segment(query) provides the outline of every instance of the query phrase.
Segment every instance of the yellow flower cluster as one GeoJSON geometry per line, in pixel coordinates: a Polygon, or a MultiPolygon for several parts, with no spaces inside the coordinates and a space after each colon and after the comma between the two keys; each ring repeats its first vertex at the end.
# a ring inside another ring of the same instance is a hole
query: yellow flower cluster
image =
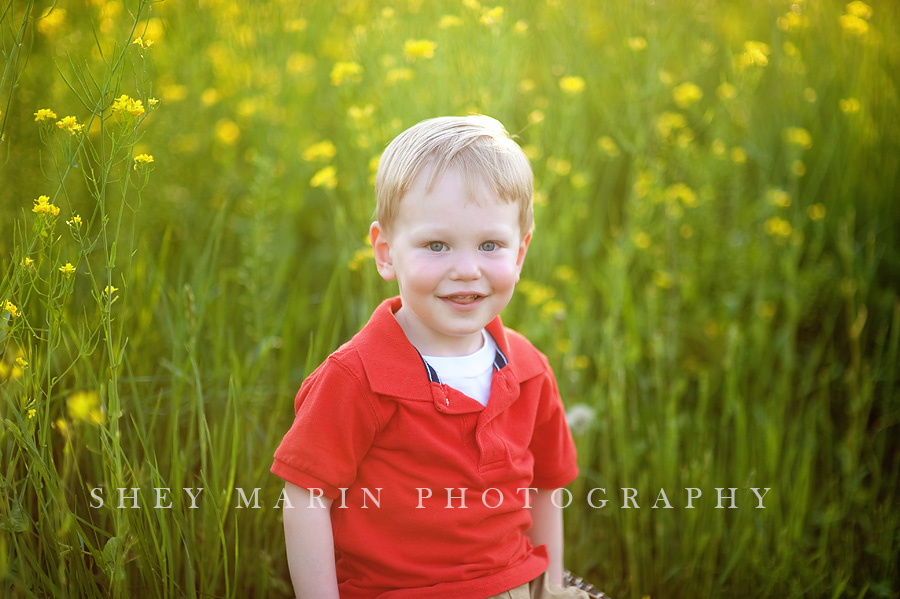
{"type": "Polygon", "coordinates": [[[453,15],[445,15],[440,18],[439,24],[439,28],[444,29],[461,26],[463,23],[462,19],[457,16],[453,15]]]}
{"type": "Polygon", "coordinates": [[[496,24],[501,20],[504,13],[504,9],[502,6],[498,6],[492,9],[486,9],[482,14],[480,18],[481,23],[488,26],[496,24]]]}
{"type": "Polygon", "coordinates": [[[139,167],[145,166],[149,164],[154,162],[153,155],[143,154],[136,155],[133,159],[134,161],[133,169],[137,171],[139,167]]]}
{"type": "Polygon", "coordinates": [[[665,191],[665,199],[671,202],[679,202],[688,207],[694,207],[697,203],[697,197],[695,192],[687,185],[679,182],[668,187],[665,191]]]}
{"type": "Polygon", "coordinates": [[[324,140],[308,146],[302,153],[301,156],[306,162],[328,162],[336,156],[337,149],[334,143],[329,140],[324,140]]]}
{"type": "Polygon", "coordinates": [[[609,136],[602,136],[597,142],[600,149],[610,157],[618,157],[621,153],[620,149],[614,139],[609,136]]]}
{"type": "Polygon", "coordinates": [[[63,266],[58,269],[62,274],[68,278],[74,274],[76,270],[74,266],[68,262],[63,266]]]}
{"type": "Polygon", "coordinates": [[[64,27],[67,14],[67,10],[52,6],[47,8],[36,22],[35,28],[42,34],[48,37],[53,37],[64,27]]]}
{"type": "Polygon", "coordinates": [[[768,235],[782,238],[786,238],[790,236],[792,232],[791,224],[787,221],[779,217],[773,217],[766,220],[765,225],[765,229],[768,235]]]}
{"type": "Polygon", "coordinates": [[[419,40],[409,39],[404,44],[403,51],[408,60],[413,61],[419,58],[424,58],[428,59],[433,58],[435,49],[437,45],[435,42],[423,39],[419,40]]]}
{"type": "Polygon", "coordinates": [[[21,313],[16,305],[9,300],[5,300],[3,305],[3,309],[10,314],[11,317],[17,317],[21,315],[21,313]]]}
{"type": "Polygon", "coordinates": [[[843,113],[848,114],[853,114],[859,112],[861,108],[861,104],[859,100],[854,97],[843,99],[842,98],[839,102],[840,109],[843,113]]]}
{"type": "Polygon", "coordinates": [[[84,126],[78,123],[76,117],[72,116],[67,116],[60,120],[55,124],[61,129],[65,129],[74,135],[82,131],[84,126]]]}
{"type": "Polygon", "coordinates": [[[636,36],[637,37],[632,37],[627,40],[627,44],[631,50],[637,52],[645,50],[647,47],[647,41],[644,37],[636,36]]]}
{"type": "Polygon", "coordinates": [[[703,93],[699,86],[690,82],[685,82],[673,88],[673,97],[675,102],[678,107],[684,109],[699,101],[703,97],[703,93]]]}
{"type": "Polygon", "coordinates": [[[744,51],[737,59],[739,66],[764,66],[768,65],[768,57],[771,52],[769,45],[758,41],[749,40],[744,42],[744,51]]]}
{"type": "Polygon", "coordinates": [[[783,137],[786,142],[793,145],[799,146],[805,149],[808,149],[812,147],[812,138],[810,134],[806,129],[797,127],[788,127],[783,132],[783,137]]]}
{"type": "Polygon", "coordinates": [[[113,112],[122,113],[126,113],[132,116],[141,116],[146,112],[142,101],[131,98],[127,95],[123,94],[113,102],[111,107],[113,112]]]}
{"type": "Polygon", "coordinates": [[[337,185],[337,172],[335,166],[328,166],[316,172],[310,181],[310,185],[313,187],[321,187],[327,189],[334,189],[337,185]]]}
{"type": "Polygon", "coordinates": [[[363,69],[362,66],[355,62],[337,62],[332,69],[330,76],[332,85],[336,86],[340,86],[346,83],[357,83],[361,81],[363,69]]]}
{"type": "Polygon", "coordinates": [[[872,15],[872,8],[867,4],[858,0],[854,0],[846,5],[844,14],[839,17],[839,22],[843,30],[852,35],[860,36],[865,35],[868,31],[869,26],[868,21],[872,15]]]}
{"type": "Polygon", "coordinates": [[[808,216],[814,221],[818,221],[824,219],[826,214],[826,209],[824,205],[820,203],[811,204],[807,209],[808,216]]]}
{"type": "Polygon", "coordinates": [[[40,109],[34,113],[35,118],[34,121],[39,122],[50,120],[50,121],[55,120],[58,118],[55,112],[49,109],[40,109]]]}
{"type": "Polygon", "coordinates": [[[584,78],[577,76],[564,76],[559,81],[559,88],[565,93],[571,95],[577,95],[584,91],[586,84],[584,78]]]}
{"type": "Polygon", "coordinates": [[[51,199],[45,195],[40,195],[34,202],[34,206],[31,211],[37,214],[47,214],[53,216],[58,216],[60,209],[56,206],[48,202],[51,199]]]}
{"type": "Polygon", "coordinates": [[[79,391],[68,397],[66,402],[68,410],[69,417],[75,421],[86,422],[96,425],[102,424],[105,420],[105,415],[100,404],[100,395],[96,392],[91,392],[79,391]]]}

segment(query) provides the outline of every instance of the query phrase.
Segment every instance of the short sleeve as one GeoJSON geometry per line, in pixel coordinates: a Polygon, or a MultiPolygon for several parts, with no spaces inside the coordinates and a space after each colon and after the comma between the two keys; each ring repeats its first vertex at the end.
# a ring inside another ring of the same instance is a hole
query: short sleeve
{"type": "Polygon", "coordinates": [[[276,450],[271,472],[287,481],[307,489],[322,489],[325,495],[331,498],[339,497],[341,488],[348,488],[356,478],[358,466],[371,445],[379,424],[376,399],[363,379],[344,363],[332,356],[328,359],[304,381],[295,399],[295,418],[291,427],[276,450]]]}
{"type": "Polygon", "coordinates": [[[545,489],[553,489],[565,486],[577,477],[578,473],[576,448],[567,422],[564,408],[553,373],[547,364],[546,376],[542,381],[540,405],[531,444],[529,448],[534,458],[533,486],[545,489]]]}

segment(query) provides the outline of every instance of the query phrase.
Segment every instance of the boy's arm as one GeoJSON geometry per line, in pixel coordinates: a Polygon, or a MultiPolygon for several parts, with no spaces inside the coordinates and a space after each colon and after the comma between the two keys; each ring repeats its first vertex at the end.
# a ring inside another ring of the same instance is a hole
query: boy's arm
{"type": "Polygon", "coordinates": [[[561,507],[557,507],[551,500],[553,489],[539,489],[537,493],[531,493],[531,512],[533,523],[527,533],[534,546],[546,545],[550,561],[547,571],[547,579],[551,584],[561,587],[563,583],[563,512],[561,507]]]}
{"type": "Polygon", "coordinates": [[[330,515],[331,499],[321,497],[322,508],[319,504],[319,498],[313,499],[311,504],[309,491],[286,481],[284,489],[292,507],[284,506],[283,516],[288,563],[293,586],[298,599],[339,599],[334,557],[333,538],[330,515]]]}

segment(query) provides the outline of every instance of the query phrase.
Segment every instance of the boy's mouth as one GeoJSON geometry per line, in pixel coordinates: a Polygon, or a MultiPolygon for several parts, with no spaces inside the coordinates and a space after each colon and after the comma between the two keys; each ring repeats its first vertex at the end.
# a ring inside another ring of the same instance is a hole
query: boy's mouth
{"type": "Polygon", "coordinates": [[[479,294],[471,293],[473,294],[458,294],[448,295],[442,296],[442,299],[458,304],[464,305],[473,303],[478,300],[485,297],[479,294]]]}

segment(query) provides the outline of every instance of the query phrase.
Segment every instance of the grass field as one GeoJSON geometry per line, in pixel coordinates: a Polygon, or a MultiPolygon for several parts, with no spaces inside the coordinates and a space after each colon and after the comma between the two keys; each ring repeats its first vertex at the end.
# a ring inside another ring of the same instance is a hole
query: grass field
{"type": "Polygon", "coordinates": [[[445,114],[489,113],[507,126],[533,160],[537,230],[518,290],[503,318],[548,354],[572,418],[581,469],[566,515],[567,566],[616,597],[897,597],[900,542],[900,178],[900,4],[895,2],[672,0],[540,0],[481,5],[478,1],[289,1],[1,0],[0,37],[5,62],[0,92],[0,597],[285,597],[291,595],[278,502],[282,482],[268,472],[273,452],[292,420],[293,395],[306,374],[363,324],[378,301],[396,292],[376,274],[365,236],[374,211],[373,174],[381,150],[397,133],[424,118],[445,114]],[[735,509],[717,508],[716,489],[735,489],[735,509]],[[760,510],[750,488],[769,489],[760,510]],[[690,509],[688,488],[702,490],[690,509]]]}

